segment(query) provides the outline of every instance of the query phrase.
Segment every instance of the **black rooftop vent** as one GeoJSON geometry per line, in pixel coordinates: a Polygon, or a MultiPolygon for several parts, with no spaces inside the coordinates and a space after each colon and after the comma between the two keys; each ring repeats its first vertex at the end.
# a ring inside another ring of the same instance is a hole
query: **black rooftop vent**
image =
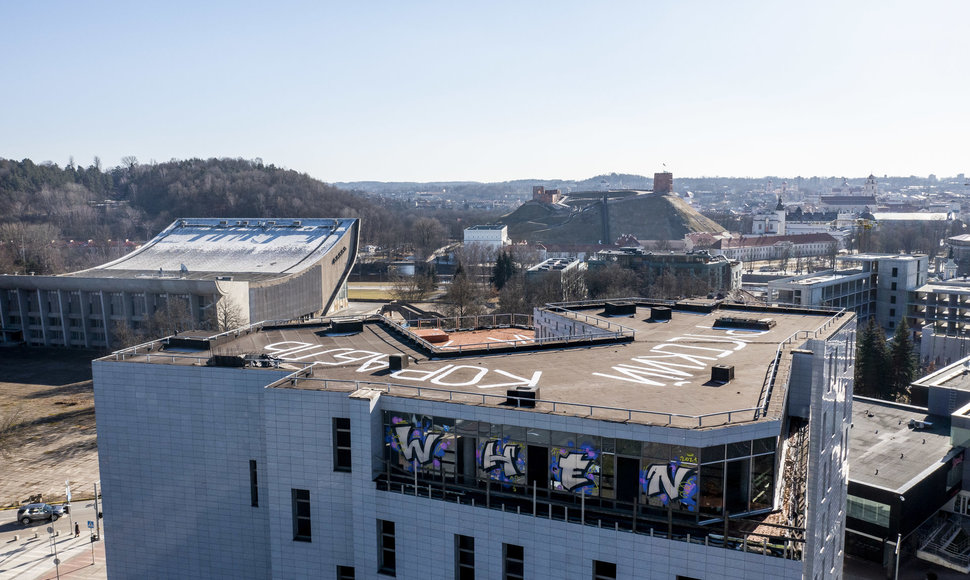
{"type": "Polygon", "coordinates": [[[668,307],[655,306],[651,308],[651,315],[650,319],[656,321],[667,321],[672,319],[672,310],[668,307]]]}
{"type": "Polygon", "coordinates": [[[397,353],[389,355],[389,370],[393,371],[397,371],[405,369],[409,366],[409,359],[407,355],[402,353],[397,353]]]}
{"type": "Polygon", "coordinates": [[[636,304],[632,302],[605,302],[605,310],[604,314],[607,316],[625,316],[634,315],[636,312],[636,304]]]}
{"type": "Polygon", "coordinates": [[[208,359],[207,366],[241,368],[246,366],[247,362],[243,356],[233,355],[214,355],[208,359]]]}
{"type": "Polygon", "coordinates": [[[729,382],[734,379],[734,373],[735,367],[732,365],[716,364],[711,367],[711,381],[714,382],[724,384],[729,382]]]}
{"type": "Polygon", "coordinates": [[[759,319],[739,317],[719,317],[716,321],[714,326],[724,328],[734,328],[756,330],[768,330],[777,324],[773,319],[767,318],[759,319]]]}
{"type": "Polygon", "coordinates": [[[530,386],[522,386],[507,390],[507,399],[505,404],[509,406],[524,408],[535,408],[537,399],[539,398],[539,391],[538,387],[530,386]]]}
{"type": "Polygon", "coordinates": [[[342,320],[333,320],[331,323],[330,333],[355,333],[362,332],[363,328],[363,319],[344,319],[342,320]]]}

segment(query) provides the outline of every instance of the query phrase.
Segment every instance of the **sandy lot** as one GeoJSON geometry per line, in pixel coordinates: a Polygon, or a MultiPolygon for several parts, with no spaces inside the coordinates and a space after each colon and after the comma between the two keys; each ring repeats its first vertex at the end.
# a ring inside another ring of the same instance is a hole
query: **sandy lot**
{"type": "Polygon", "coordinates": [[[94,492],[93,484],[99,480],[94,404],[90,361],[100,355],[96,352],[61,349],[0,349],[0,426],[9,423],[8,418],[14,417],[13,426],[0,434],[0,507],[17,506],[33,494],[43,494],[44,501],[59,502],[65,499],[65,481],[70,481],[73,498],[92,497],[94,492]]]}

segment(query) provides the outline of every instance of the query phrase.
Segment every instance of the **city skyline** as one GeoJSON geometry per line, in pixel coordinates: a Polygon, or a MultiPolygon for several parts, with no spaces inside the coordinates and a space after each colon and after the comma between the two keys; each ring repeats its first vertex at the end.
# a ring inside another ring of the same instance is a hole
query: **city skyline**
{"type": "Polygon", "coordinates": [[[956,175],[968,172],[961,145],[970,123],[962,98],[970,88],[960,65],[970,43],[958,26],[970,16],[970,5],[939,0],[916,6],[901,2],[813,3],[809,5],[631,2],[592,7],[578,2],[457,6],[443,3],[373,6],[287,2],[268,12],[258,5],[167,3],[163,6],[104,3],[84,6],[65,2],[8,5],[2,10],[8,27],[0,46],[12,61],[0,99],[0,157],[89,166],[97,155],[106,168],[131,155],[143,163],[195,157],[253,157],[327,181],[502,181],[520,179],[583,179],[612,172],[648,175],[665,168],[678,176],[770,176],[956,175]]]}

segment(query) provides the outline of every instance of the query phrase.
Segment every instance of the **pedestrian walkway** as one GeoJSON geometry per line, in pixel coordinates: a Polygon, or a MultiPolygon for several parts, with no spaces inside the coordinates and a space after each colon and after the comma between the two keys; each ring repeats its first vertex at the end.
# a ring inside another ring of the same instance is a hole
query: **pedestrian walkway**
{"type": "Polygon", "coordinates": [[[38,533],[35,537],[33,532],[8,540],[0,546],[0,580],[64,579],[103,580],[107,578],[104,541],[90,542],[90,534],[86,531],[76,538],[71,534],[57,534],[56,539],[57,564],[55,564],[54,547],[46,533],[38,533]]]}
{"type": "Polygon", "coordinates": [[[78,541],[83,545],[86,538],[88,543],[79,550],[77,545],[70,546],[63,554],[59,552],[61,562],[59,566],[36,577],[39,580],[55,580],[59,578],[63,580],[107,580],[104,541],[94,542],[94,556],[92,564],[92,552],[89,537],[85,538],[84,533],[78,541]]]}

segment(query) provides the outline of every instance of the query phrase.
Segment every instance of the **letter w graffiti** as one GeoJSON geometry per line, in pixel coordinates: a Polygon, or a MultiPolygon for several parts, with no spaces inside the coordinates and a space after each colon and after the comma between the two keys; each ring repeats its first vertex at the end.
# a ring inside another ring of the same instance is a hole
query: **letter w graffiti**
{"type": "Polygon", "coordinates": [[[481,466],[484,471],[489,471],[502,469],[505,477],[510,478],[522,475],[517,465],[519,450],[519,445],[508,444],[503,447],[499,448],[499,442],[493,440],[486,443],[482,451],[481,466]],[[501,448],[501,452],[497,451],[501,448]]]}
{"type": "Polygon", "coordinates": [[[427,433],[423,435],[410,424],[399,424],[393,427],[396,438],[397,438],[401,452],[408,461],[416,461],[421,464],[428,464],[433,458],[435,450],[442,438],[441,433],[427,433]]]}

